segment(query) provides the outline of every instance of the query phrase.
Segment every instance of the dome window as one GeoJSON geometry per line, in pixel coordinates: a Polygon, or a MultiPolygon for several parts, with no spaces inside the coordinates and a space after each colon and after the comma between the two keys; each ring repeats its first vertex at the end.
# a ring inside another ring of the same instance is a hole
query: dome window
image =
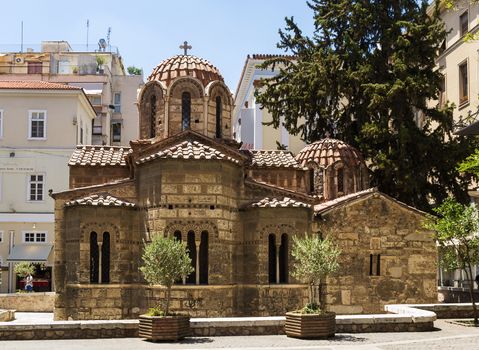
{"type": "Polygon", "coordinates": [[[185,130],[190,129],[191,111],[191,94],[188,92],[183,92],[182,97],[182,130],[185,130]]]}
{"type": "Polygon", "coordinates": [[[222,103],[221,98],[222,97],[218,96],[216,98],[216,138],[221,138],[222,136],[222,122],[221,124],[222,118],[222,103]]]}

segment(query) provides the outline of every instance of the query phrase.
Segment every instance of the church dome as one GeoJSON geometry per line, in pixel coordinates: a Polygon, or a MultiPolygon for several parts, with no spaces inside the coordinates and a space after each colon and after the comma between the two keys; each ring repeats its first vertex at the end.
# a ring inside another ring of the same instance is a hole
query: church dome
{"type": "Polygon", "coordinates": [[[346,167],[357,167],[364,162],[363,158],[360,152],[355,148],[340,140],[330,138],[326,138],[309,144],[297,154],[296,159],[301,166],[305,166],[309,163],[313,162],[319,166],[325,169],[334,164],[340,162],[346,167]]]}
{"type": "Polygon", "coordinates": [[[201,81],[204,87],[211,82],[216,80],[223,81],[223,78],[220,73],[219,70],[208,61],[198,57],[190,55],[177,55],[163,61],[155,68],[153,70],[147,80],[150,81],[161,81],[168,87],[175,78],[186,76],[194,77],[201,81]]]}

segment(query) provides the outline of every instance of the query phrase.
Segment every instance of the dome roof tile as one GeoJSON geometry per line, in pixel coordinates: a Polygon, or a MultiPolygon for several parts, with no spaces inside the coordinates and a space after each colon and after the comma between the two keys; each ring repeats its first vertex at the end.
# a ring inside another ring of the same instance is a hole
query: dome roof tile
{"type": "Polygon", "coordinates": [[[216,80],[224,81],[218,69],[209,62],[208,61],[198,57],[190,55],[177,55],[163,61],[155,68],[153,70],[147,80],[150,81],[162,81],[168,87],[175,77],[191,76],[200,80],[205,87],[209,83],[216,80]]]}
{"type": "Polygon", "coordinates": [[[326,168],[340,160],[346,166],[355,167],[364,162],[363,158],[360,152],[355,148],[340,140],[330,138],[326,138],[309,144],[299,152],[296,157],[296,161],[303,167],[312,161],[321,167],[326,168]]]}

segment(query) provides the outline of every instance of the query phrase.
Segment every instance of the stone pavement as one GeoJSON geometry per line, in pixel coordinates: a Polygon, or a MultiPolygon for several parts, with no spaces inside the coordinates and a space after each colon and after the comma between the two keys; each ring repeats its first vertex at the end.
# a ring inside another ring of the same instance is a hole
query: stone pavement
{"type": "MultiPolygon", "coordinates": [[[[72,350],[83,349],[121,350],[126,349],[173,349],[231,349],[254,350],[276,350],[303,349],[346,350],[350,349],[363,350],[379,350],[447,349],[470,350],[479,349],[479,328],[468,327],[451,324],[444,320],[436,320],[435,325],[438,330],[431,332],[385,333],[373,333],[339,334],[332,340],[304,340],[288,338],[284,336],[264,336],[208,337],[188,338],[179,343],[150,343],[138,338],[108,339],[90,339],[31,341],[0,341],[0,350],[32,349],[39,350],[66,349],[72,350]]],[[[22,314],[20,319],[14,322],[22,322],[35,320],[39,322],[51,322],[49,314],[22,314]]]]}

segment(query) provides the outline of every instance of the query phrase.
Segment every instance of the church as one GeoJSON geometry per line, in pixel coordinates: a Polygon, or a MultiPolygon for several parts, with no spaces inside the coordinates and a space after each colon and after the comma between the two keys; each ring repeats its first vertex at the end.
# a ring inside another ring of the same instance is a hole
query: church
{"type": "Polygon", "coordinates": [[[282,315],[286,312],[302,307],[307,300],[307,287],[292,276],[293,258],[291,253],[293,236],[330,234],[341,248],[340,269],[327,280],[326,299],[329,309],[341,314],[382,313],[385,303],[432,303],[437,301],[437,252],[431,233],[422,228],[423,213],[369,187],[367,167],[359,151],[339,140],[327,138],[308,145],[296,155],[284,150],[244,150],[232,137],[232,120],[233,98],[218,69],[206,60],[185,53],[162,61],[153,71],[138,96],[139,120],[139,139],[130,141],[130,147],[108,146],[78,146],[70,158],[69,190],[52,194],[55,201],[55,320],[111,319],[134,318],[163,299],[165,288],[146,285],[139,270],[143,248],[156,235],[175,237],[187,245],[194,270],[188,277],[173,287],[171,306],[175,311],[186,312],[195,317],[282,315]]]}

